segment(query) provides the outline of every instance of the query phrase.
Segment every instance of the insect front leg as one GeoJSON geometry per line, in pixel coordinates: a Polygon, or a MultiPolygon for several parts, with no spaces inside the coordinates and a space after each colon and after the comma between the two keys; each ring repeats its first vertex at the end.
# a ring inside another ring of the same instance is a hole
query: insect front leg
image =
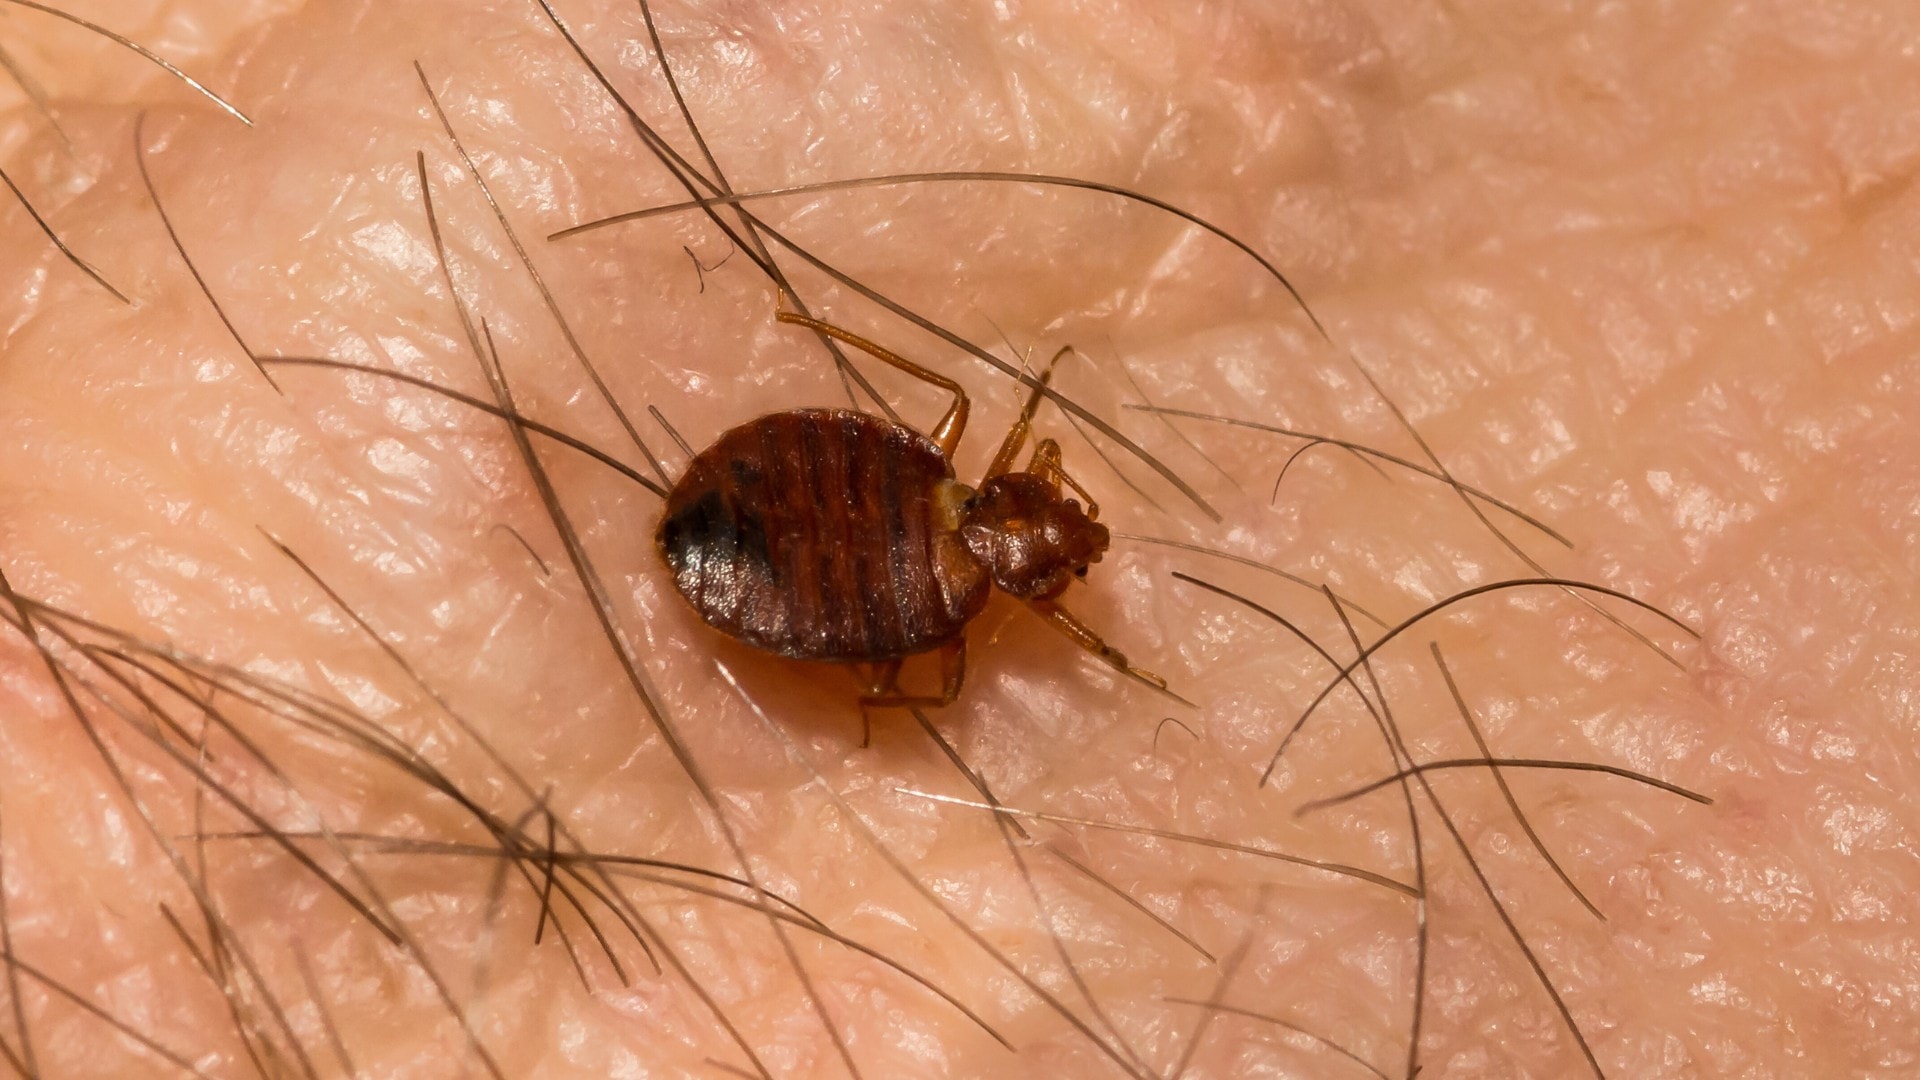
{"type": "Polygon", "coordinates": [[[1086,489],[1065,471],[1062,461],[1062,451],[1056,440],[1050,438],[1040,441],[1028,465],[1027,471],[1053,484],[1056,488],[1063,484],[1079,495],[1085,502],[1086,517],[1090,520],[1098,520],[1099,512],[1098,504],[1086,489]]]}
{"type": "Polygon", "coordinates": [[[1062,346],[1049,361],[1029,395],[1018,417],[997,451],[985,474],[985,480],[1008,472],[1031,431],[1032,423],[1045,389],[1049,387],[1057,364],[1062,357],[1073,351],[1071,346],[1062,346]]]}
{"type": "Polygon", "coordinates": [[[1108,645],[1094,630],[1051,600],[1033,600],[1027,602],[1028,606],[1077,645],[1123,673],[1191,707],[1191,702],[1170,690],[1165,679],[1149,671],[1133,666],[1124,654],[1108,645]]]}

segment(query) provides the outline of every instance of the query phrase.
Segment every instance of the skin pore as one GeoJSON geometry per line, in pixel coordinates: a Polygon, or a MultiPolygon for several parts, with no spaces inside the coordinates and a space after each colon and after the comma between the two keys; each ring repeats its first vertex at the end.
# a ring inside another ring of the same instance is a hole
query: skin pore
{"type": "MultiPolygon", "coordinates": [[[[738,192],[939,169],[1042,173],[1123,186],[1200,214],[1273,262],[1310,301],[1331,346],[1254,258],[1174,216],[1102,191],[980,180],[859,188],[750,202],[762,242],[809,310],[963,382],[975,406],[955,467],[974,480],[1025,396],[1016,380],[823,273],[818,259],[1013,368],[1072,343],[1054,388],[1177,474],[1193,496],[1056,402],[1039,413],[1117,539],[1064,603],[1195,707],[1125,680],[1002,597],[974,625],[962,698],[925,719],[882,711],[863,750],[854,673],[766,658],[708,631],[673,592],[651,544],[660,499],[601,463],[440,394],[362,373],[258,359],[314,357],[407,374],[566,431],[656,480],[686,460],[650,407],[694,447],[765,411],[849,401],[821,340],[774,320],[777,293],[733,210],[686,211],[548,240],[587,220],[689,198],[533,0],[74,3],[69,9],[155,49],[241,109],[250,128],[127,51],[38,12],[0,8],[0,48],[47,93],[52,117],[7,83],[0,166],[128,305],[64,260],[17,203],[0,204],[0,609],[0,873],[4,878],[4,1069],[47,1076],[1407,1076],[1900,1076],[1915,1068],[1914,821],[1920,382],[1914,376],[1920,15],[1902,3],[1553,5],[1437,2],[658,4],[658,34],[705,147],[687,130],[632,0],[571,0],[554,8],[610,82],[686,161],[738,192]],[[1261,785],[1282,737],[1364,643],[1436,601],[1491,582],[1548,577],[1592,582],[1668,611],[1701,637],[1613,597],[1537,586],[1475,596],[1402,634],[1318,706],[1261,785]],[[1613,774],[1459,767],[1301,816],[1300,807],[1393,774],[1385,724],[1411,758],[1601,762],[1712,796],[1709,807],[1613,774]],[[1398,465],[1319,445],[1296,438],[1138,408],[1183,409],[1351,440],[1435,469],[1388,399],[1457,480],[1540,518],[1572,545],[1398,465]]],[[[944,396],[850,352],[890,408],[925,428],[944,396]]]]}

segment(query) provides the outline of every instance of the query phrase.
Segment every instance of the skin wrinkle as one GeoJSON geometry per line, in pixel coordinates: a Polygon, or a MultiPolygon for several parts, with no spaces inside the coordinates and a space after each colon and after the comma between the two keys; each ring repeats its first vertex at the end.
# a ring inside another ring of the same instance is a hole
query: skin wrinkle
{"type": "MultiPolygon", "coordinates": [[[[475,1032],[507,1076],[719,1075],[754,1068],[682,976],[656,975],[620,919],[577,887],[580,907],[541,900],[548,818],[515,791],[549,792],[569,859],[583,851],[676,861],[756,883],[956,995],[981,1024],[858,951],[798,933],[805,972],[863,1076],[1399,1073],[1412,1001],[1414,905],[1388,888],[1153,837],[914,798],[984,796],[904,713],[880,713],[865,751],[853,674],[770,659],[707,631],[674,593],[650,541],[660,499],[565,447],[535,441],[615,610],[754,864],[745,874],[658,736],[649,735],[502,421],[413,387],[319,367],[271,368],[284,398],[237,351],[174,252],[130,152],[138,113],[157,195],[236,332],[264,353],[352,360],[490,400],[427,240],[414,156],[423,153],[460,300],[486,320],[523,413],[618,456],[629,455],[496,220],[433,117],[412,65],[431,72],[436,94],[571,326],[615,396],[636,419],[650,405],[696,448],[758,413],[846,400],[816,337],[773,321],[775,293],[695,210],[546,242],[575,223],[685,199],[532,4],[510,0],[78,3],[65,8],[128,34],[232,100],[257,122],[247,129],[119,48],[31,12],[0,13],[0,45],[47,88],[61,131],[0,79],[0,164],[72,247],[136,301],[129,309],[87,280],[18,207],[0,204],[0,570],[21,597],[361,710],[505,823],[523,821],[522,873],[485,860],[430,860],[401,846],[359,853],[362,872],[456,993],[471,983],[476,943],[490,940],[475,1032]],[[270,545],[284,541],[522,775],[488,757],[270,545]],[[1217,1010],[1222,969],[1110,893],[1119,889],[1217,957],[1246,950],[1217,1010]],[[972,940],[865,844],[870,827],[943,905],[974,927],[972,940]],[[1078,1028],[997,963],[982,941],[1073,1011],[1078,1028]],[[1072,861],[1010,853],[1002,823],[1072,861]],[[621,986],[581,912],[590,911],[630,976],[621,986]]],[[[1520,527],[1508,530],[1554,574],[1629,592],[1701,628],[1698,645],[1624,604],[1609,608],[1679,658],[1679,671],[1561,594],[1477,597],[1374,657],[1372,670],[1417,761],[1585,759],[1662,778],[1715,797],[1709,808],[1612,778],[1514,768],[1505,774],[1539,838],[1607,918],[1592,919],[1539,858],[1500,787],[1474,768],[1427,776],[1609,1076],[1897,1076],[1920,1066],[1920,962],[1910,949],[1920,723],[1919,13],[1895,3],[1446,6],[1427,1],[662,4],[653,12],[687,101],[736,192],[944,168],[1054,173],[1135,187],[1232,229],[1291,278],[1439,453],[1447,472],[1566,533],[1572,553],[1520,527]],[[1487,749],[1464,726],[1427,642],[1440,645],[1487,749]]],[[[1142,206],[1001,181],[812,193],[746,207],[816,255],[976,343],[1079,347],[1055,387],[1163,457],[1226,518],[1210,524],[1144,466],[1114,454],[1163,512],[1095,466],[1057,407],[1043,405],[1035,434],[1056,437],[1101,504],[1115,546],[1064,604],[1200,707],[1180,710],[1069,646],[999,597],[970,627],[969,682],[960,702],[929,715],[994,800],[1016,812],[1184,833],[1412,880],[1404,803],[1389,791],[1296,817],[1389,771],[1367,712],[1343,683],[1256,789],[1281,734],[1337,671],[1295,638],[1216,596],[1173,580],[1183,570],[1244,593],[1353,660],[1339,616],[1309,588],[1128,533],[1219,547],[1332,589],[1391,625],[1450,593],[1530,573],[1431,478],[1306,454],[1265,504],[1301,439],[1196,421],[1200,411],[1352,441],[1426,463],[1340,354],[1227,244],[1142,206]]],[[[194,950],[213,956],[193,899],[88,744],[31,645],[0,627],[0,790],[10,952],[37,1065],[48,1076],[125,1076],[159,1062],[43,981],[55,982],[214,1076],[248,1075],[250,1052],[327,1076],[478,1076],[481,1066],[420,970],[270,844],[206,839],[208,887],[303,1052],[251,1013],[251,1049],[194,950]]],[[[204,794],[180,760],[289,830],[489,846],[491,837],[365,746],[346,747],[169,668],[299,787],[297,800],[221,731],[160,751],[100,709],[93,720],[180,851],[210,835],[255,828],[204,794]]],[[[1584,1075],[1574,1043],[1435,818],[1424,817],[1431,931],[1422,1077],[1584,1075]]],[[[750,889],[736,903],[615,879],[773,1075],[848,1074],[750,889]]],[[[974,398],[956,468],[976,477],[1025,391],[781,254],[810,309],[960,381],[974,398]]],[[[682,150],[690,147],[631,0],[556,6],[637,109],[682,150]]],[[[941,395],[854,357],[903,417],[936,416],[941,395]]]]}

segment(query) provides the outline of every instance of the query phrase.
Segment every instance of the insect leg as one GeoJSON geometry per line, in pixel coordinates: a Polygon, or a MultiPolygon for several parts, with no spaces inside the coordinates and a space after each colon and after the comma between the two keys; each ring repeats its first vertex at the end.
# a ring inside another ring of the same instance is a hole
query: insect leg
{"type": "Polygon", "coordinates": [[[953,394],[955,399],[948,411],[928,434],[948,458],[953,456],[966,423],[969,411],[969,399],[958,383],[909,360],[875,343],[834,325],[806,316],[782,310],[775,313],[780,322],[803,326],[857,348],[894,367],[953,394]]]}
{"type": "Polygon", "coordinates": [[[1076,644],[1125,674],[1185,704],[1193,704],[1170,690],[1165,679],[1151,672],[1132,666],[1124,654],[1108,645],[1096,632],[1056,603],[1048,600],[1027,601],[1029,607],[1076,644]]]}
{"type": "Polygon", "coordinates": [[[884,685],[876,682],[871,692],[860,700],[863,711],[868,708],[943,707],[957,699],[965,677],[966,640],[962,636],[942,647],[940,653],[942,684],[941,693],[934,695],[913,695],[900,693],[897,681],[902,661],[898,660],[888,661],[878,666],[881,671],[891,673],[884,685]]]}
{"type": "Polygon", "coordinates": [[[1089,520],[1097,520],[1099,513],[1098,504],[1086,489],[1063,469],[1061,448],[1055,439],[1048,438],[1040,442],[1028,464],[1027,471],[1057,485],[1064,484],[1080,496],[1086,503],[1086,515],[1089,520]]]}
{"type": "Polygon", "coordinates": [[[1030,434],[1033,419],[1043,395],[1043,389],[1049,386],[1056,366],[1062,357],[1073,351],[1071,346],[1063,346],[1051,359],[1039,377],[1037,386],[1032,389],[1018,418],[1007,434],[985,474],[986,480],[1002,474],[1010,469],[1019,450],[1030,434]]]}
{"type": "Polygon", "coordinates": [[[863,726],[863,735],[860,746],[863,750],[871,745],[872,720],[869,708],[891,696],[898,696],[898,678],[904,662],[901,658],[875,663],[868,671],[866,682],[866,692],[858,700],[863,726]]]}

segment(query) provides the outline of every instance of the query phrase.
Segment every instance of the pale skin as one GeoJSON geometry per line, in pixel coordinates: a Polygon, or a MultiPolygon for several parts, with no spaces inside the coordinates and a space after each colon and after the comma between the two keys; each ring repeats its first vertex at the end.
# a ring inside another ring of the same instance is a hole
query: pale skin
{"type": "MultiPolygon", "coordinates": [[[[1003,597],[972,625],[961,696],[926,718],[882,710],[862,750],[856,671],[791,664],[716,637],[674,595],[650,544],[659,498],[585,456],[509,424],[431,392],[332,368],[254,365],[189,276],[140,180],[134,137],[181,242],[253,355],[327,358],[405,373],[557,427],[654,476],[592,384],[427,100],[415,61],[578,341],[669,476],[683,459],[648,405],[696,447],[760,412],[848,401],[820,339],[774,320],[778,291],[698,210],[548,241],[583,220],[687,199],[532,3],[101,3],[72,8],[160,51],[250,115],[251,130],[131,55],[40,15],[7,8],[0,45],[45,86],[72,147],[10,89],[0,164],[129,306],[69,264],[0,192],[0,609],[0,835],[10,969],[0,968],[0,1043],[40,1075],[717,1076],[1406,1076],[1903,1076],[1920,1056],[1913,904],[1920,378],[1914,377],[1920,13],[1907,4],[1483,6],[1432,3],[711,5],[660,9],[662,39],[705,139],[736,192],[885,173],[981,168],[1071,176],[1139,189],[1225,227],[1290,275],[1338,344],[1329,346],[1245,253],[1161,213],[1104,193],[973,180],[793,196],[748,207],[807,251],[1009,364],[1074,344],[1054,387],[1165,463],[1198,500],[1102,435],[1111,470],[1052,403],[1034,420],[1117,537],[1065,606],[1196,707],[1124,678],[1003,597]],[[1391,774],[1394,760],[1353,688],[1330,692],[1261,786],[1279,743],[1336,669],[1285,628],[1175,572],[1242,595],[1292,621],[1336,661],[1439,598],[1508,578],[1577,578],[1654,604],[1701,634],[1589,592],[1645,643],[1557,588],[1490,593],[1399,636],[1354,682],[1389,705],[1411,757],[1598,761],[1712,796],[1708,806],[1614,775],[1504,768],[1515,802],[1602,922],[1548,869],[1483,766],[1424,776],[1581,1033],[1572,1034],[1418,782],[1420,866],[1398,786],[1298,818],[1295,809],[1391,774]],[[1321,445],[1273,481],[1303,440],[1127,408],[1148,403],[1348,439],[1436,468],[1346,355],[1350,350],[1457,479],[1544,520],[1572,550],[1484,502],[1476,505],[1541,568],[1523,563],[1445,486],[1321,445]],[[670,861],[758,883],[860,949],[734,884],[648,865],[550,876],[550,850],[670,861]],[[1370,878],[1075,822],[1117,822],[1354,867],[1370,878]],[[415,155],[424,165],[475,355],[431,240],[415,155]],[[927,728],[1019,819],[910,793],[983,799],[927,728]],[[1209,546],[1300,576],[1302,583],[1126,535],[1209,546]],[[618,889],[664,973],[590,889],[618,889]],[[178,1057],[173,1065],[51,987],[61,987],[178,1057]],[[1429,948],[1420,978],[1415,881],[1424,867],[1429,948]],[[979,1022],[875,957],[897,961],[975,1013],[979,1022]],[[1488,749],[1461,722],[1435,644],[1488,749]],[[24,618],[100,738],[77,720],[24,618]]],[[[956,468],[978,477],[1027,396],[1013,378],[848,291],[767,240],[806,307],[956,381],[974,402],[956,468]]],[[[595,0],[558,9],[612,81],[689,161],[706,166],[661,80],[636,6],[595,0]]],[[[859,367],[906,421],[931,429],[952,399],[856,354],[859,367]]],[[[907,664],[903,686],[938,686],[932,659],[907,664]]]]}

